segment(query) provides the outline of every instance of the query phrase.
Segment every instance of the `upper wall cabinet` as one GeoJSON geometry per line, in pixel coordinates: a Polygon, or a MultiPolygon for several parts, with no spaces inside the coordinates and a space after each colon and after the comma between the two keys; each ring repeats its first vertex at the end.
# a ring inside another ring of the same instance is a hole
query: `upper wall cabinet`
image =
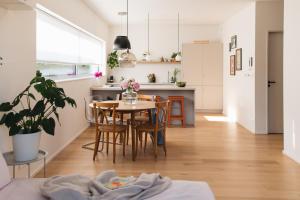
{"type": "Polygon", "coordinates": [[[202,77],[203,59],[203,45],[187,44],[183,44],[182,49],[182,62],[183,78],[191,85],[201,85],[202,81],[202,77]]]}
{"type": "Polygon", "coordinates": [[[223,76],[222,67],[223,63],[222,54],[222,45],[219,43],[212,43],[210,44],[205,44],[204,43],[202,52],[203,54],[202,59],[203,57],[202,66],[202,85],[206,85],[211,86],[218,85],[218,86],[222,85],[222,80],[223,76]]]}
{"type": "Polygon", "coordinates": [[[183,56],[182,60],[183,76],[186,81],[191,85],[222,85],[222,44],[218,43],[210,43],[208,44],[183,44],[182,51],[183,56]]]}

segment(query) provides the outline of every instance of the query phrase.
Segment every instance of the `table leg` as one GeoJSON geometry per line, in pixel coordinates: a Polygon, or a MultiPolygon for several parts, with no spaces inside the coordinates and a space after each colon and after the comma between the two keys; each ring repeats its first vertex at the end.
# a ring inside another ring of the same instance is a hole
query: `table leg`
{"type": "Polygon", "coordinates": [[[135,113],[133,112],[131,112],[131,127],[132,137],[131,135],[132,139],[132,160],[135,161],[136,157],[135,144],[136,140],[135,142],[135,131],[134,127],[135,123],[135,113]]]}
{"type": "Polygon", "coordinates": [[[44,158],[44,178],[46,178],[46,158],[44,158]]]}
{"type": "Polygon", "coordinates": [[[15,165],[13,165],[13,177],[15,180],[15,165]]]}

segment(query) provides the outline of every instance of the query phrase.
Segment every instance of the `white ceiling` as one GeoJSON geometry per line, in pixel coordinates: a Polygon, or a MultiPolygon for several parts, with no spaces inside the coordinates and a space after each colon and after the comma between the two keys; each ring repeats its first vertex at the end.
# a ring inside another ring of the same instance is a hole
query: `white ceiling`
{"type": "MultiPolygon", "coordinates": [[[[180,22],[186,24],[220,24],[254,0],[129,0],[129,23],[133,24],[140,23],[145,23],[148,11],[150,14],[150,18],[151,22],[175,23],[177,19],[177,13],[180,12],[180,22]]],[[[100,16],[110,24],[116,25],[121,23],[121,17],[117,13],[121,11],[126,11],[126,0],[82,0],[100,16]]],[[[122,19],[125,23],[125,18],[122,19]]]]}

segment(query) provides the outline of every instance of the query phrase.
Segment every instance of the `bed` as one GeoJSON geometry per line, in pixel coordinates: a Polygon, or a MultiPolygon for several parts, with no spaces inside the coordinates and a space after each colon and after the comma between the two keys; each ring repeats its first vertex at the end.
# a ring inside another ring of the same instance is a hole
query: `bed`
{"type": "MultiPolygon", "coordinates": [[[[31,179],[15,179],[11,180],[9,174],[8,168],[3,158],[0,152],[0,200],[48,200],[42,196],[40,192],[40,185],[47,179],[39,179],[35,178],[31,179]]],[[[203,182],[183,181],[178,181],[174,180],[169,188],[163,192],[159,194],[147,199],[150,200],[180,200],[184,199],[193,200],[215,200],[214,196],[210,188],[207,183],[203,182]]]]}
{"type": "MultiPolygon", "coordinates": [[[[213,200],[215,199],[213,194],[207,183],[203,182],[179,181],[173,181],[171,187],[165,191],[155,196],[148,199],[149,200],[180,200],[184,199],[195,200],[213,200]]],[[[22,200],[26,199],[31,200],[47,200],[42,197],[40,191],[39,186],[43,183],[44,179],[16,179],[9,184],[0,191],[0,200],[22,200]]]]}

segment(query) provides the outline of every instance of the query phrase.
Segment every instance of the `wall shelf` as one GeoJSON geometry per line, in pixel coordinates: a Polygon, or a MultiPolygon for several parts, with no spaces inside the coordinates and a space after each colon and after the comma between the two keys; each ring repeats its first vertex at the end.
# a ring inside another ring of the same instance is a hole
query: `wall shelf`
{"type": "Polygon", "coordinates": [[[182,63],[180,62],[168,62],[154,61],[144,61],[140,60],[142,61],[137,61],[137,64],[176,64],[174,65],[178,64],[177,65],[182,63]]]}

